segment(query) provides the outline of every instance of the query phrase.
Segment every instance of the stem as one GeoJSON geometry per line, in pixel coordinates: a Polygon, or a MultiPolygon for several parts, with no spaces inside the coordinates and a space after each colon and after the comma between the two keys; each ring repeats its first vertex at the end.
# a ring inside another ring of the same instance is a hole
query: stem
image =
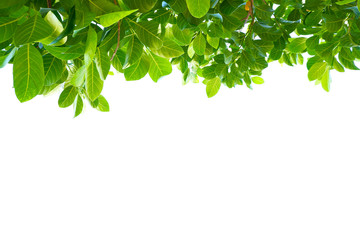
{"type": "Polygon", "coordinates": [[[52,5],[51,0],[47,0],[47,6],[48,8],[52,8],[52,5]]]}

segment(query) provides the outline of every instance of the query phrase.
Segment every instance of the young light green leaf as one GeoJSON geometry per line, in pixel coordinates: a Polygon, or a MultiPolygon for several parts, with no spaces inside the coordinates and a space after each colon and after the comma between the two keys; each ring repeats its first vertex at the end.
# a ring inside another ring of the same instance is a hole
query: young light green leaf
{"type": "Polygon", "coordinates": [[[21,47],[18,51],[15,56],[13,69],[13,73],[15,93],[20,102],[25,102],[35,97],[42,89],[44,85],[44,72],[43,61],[42,57],[40,53],[34,46],[28,44],[21,47]]]}
{"type": "Polygon", "coordinates": [[[252,77],[252,82],[256,84],[263,84],[264,82],[263,78],[256,76],[254,77],[252,77]]]}

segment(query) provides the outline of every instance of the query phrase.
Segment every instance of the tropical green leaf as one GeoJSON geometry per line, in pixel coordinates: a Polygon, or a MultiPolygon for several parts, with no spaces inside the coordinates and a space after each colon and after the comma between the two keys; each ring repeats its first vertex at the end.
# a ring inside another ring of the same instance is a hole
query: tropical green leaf
{"type": "Polygon", "coordinates": [[[164,39],[163,44],[163,45],[160,49],[156,50],[153,50],[154,53],[161,57],[168,58],[173,58],[178,57],[184,54],[184,50],[174,41],[169,39],[164,39]]]}
{"type": "Polygon", "coordinates": [[[206,80],[206,91],[208,98],[210,98],[216,95],[218,92],[220,88],[221,84],[221,79],[217,77],[214,78],[206,80]]]}
{"type": "Polygon", "coordinates": [[[83,110],[83,101],[80,95],[77,95],[76,102],[76,104],[74,106],[74,118],[75,118],[81,114],[83,110]]]}
{"type": "Polygon", "coordinates": [[[110,70],[110,59],[108,55],[107,56],[107,52],[99,48],[97,48],[95,59],[95,62],[99,73],[102,80],[105,80],[110,70]]]}
{"type": "Polygon", "coordinates": [[[327,69],[327,63],[325,62],[320,62],[313,64],[308,73],[308,79],[311,81],[318,79],[321,79],[322,77],[325,73],[327,69]]]}
{"type": "Polygon", "coordinates": [[[92,62],[88,67],[86,72],[85,85],[87,94],[90,100],[93,101],[98,98],[102,91],[103,87],[103,81],[100,77],[99,73],[94,62],[92,62]]]}
{"type": "Polygon", "coordinates": [[[45,86],[49,86],[57,82],[61,77],[65,67],[65,65],[63,61],[49,54],[47,54],[43,56],[44,69],[45,79],[45,86]]]}
{"type": "Polygon", "coordinates": [[[172,70],[172,67],[170,62],[165,58],[160,57],[150,52],[149,57],[150,66],[149,70],[149,74],[151,78],[154,82],[156,82],[162,77],[171,74],[172,70]]]}
{"type": "Polygon", "coordinates": [[[143,53],[143,49],[144,47],[143,45],[135,35],[132,35],[128,43],[126,55],[124,64],[125,68],[128,64],[130,65],[139,60],[143,53]]]}
{"type": "Polygon", "coordinates": [[[15,93],[20,102],[25,102],[35,97],[42,89],[44,85],[44,72],[43,61],[42,57],[40,53],[34,46],[28,44],[19,48],[14,60],[13,73],[15,93]]]}
{"type": "Polygon", "coordinates": [[[41,18],[40,14],[35,14],[34,16],[29,19],[24,23],[18,26],[14,34],[14,42],[16,46],[18,46],[40,40],[46,38],[50,35],[52,35],[53,31],[49,24],[43,19],[41,18]]]}
{"type": "Polygon", "coordinates": [[[124,18],[137,11],[138,11],[136,8],[135,10],[123,11],[116,12],[105,14],[101,16],[99,16],[100,20],[100,24],[104,27],[108,27],[116,23],[120,20],[124,18]]]}
{"type": "Polygon", "coordinates": [[[210,0],[186,0],[187,5],[190,12],[192,16],[197,17],[195,18],[200,18],[206,15],[209,10],[210,6],[210,0]]]}
{"type": "Polygon", "coordinates": [[[82,45],[76,45],[69,47],[58,47],[48,46],[44,45],[45,49],[51,54],[57,58],[64,60],[72,60],[84,55],[85,49],[86,48],[82,45]]]}
{"type": "Polygon", "coordinates": [[[203,55],[205,54],[206,44],[206,40],[202,33],[199,34],[194,38],[193,43],[193,48],[196,54],[199,55],[203,55]]]}
{"type": "Polygon", "coordinates": [[[103,112],[109,112],[110,110],[109,104],[104,96],[100,95],[98,98],[99,103],[98,104],[96,108],[100,111],[103,112]]]}
{"type": "Polygon", "coordinates": [[[158,34],[158,30],[159,24],[153,21],[145,22],[137,22],[130,20],[129,19],[130,24],[134,30],[137,36],[142,43],[150,48],[157,49],[161,48],[163,44],[163,42],[158,34]]]}
{"type": "Polygon", "coordinates": [[[139,80],[143,78],[148,73],[149,67],[149,62],[145,54],[143,54],[141,58],[136,62],[135,63],[124,70],[124,75],[126,80],[128,81],[139,80]]]}
{"type": "Polygon", "coordinates": [[[18,19],[7,17],[0,17],[0,42],[4,42],[10,39],[11,39],[15,32],[17,25],[18,19]]]}
{"type": "Polygon", "coordinates": [[[60,108],[66,108],[73,104],[78,93],[77,88],[73,86],[69,86],[65,88],[60,95],[59,99],[58,100],[58,104],[60,108]]]}
{"type": "Polygon", "coordinates": [[[92,62],[95,56],[97,47],[97,35],[95,30],[90,26],[88,30],[87,38],[85,48],[85,54],[84,56],[85,66],[89,66],[92,62]]]}

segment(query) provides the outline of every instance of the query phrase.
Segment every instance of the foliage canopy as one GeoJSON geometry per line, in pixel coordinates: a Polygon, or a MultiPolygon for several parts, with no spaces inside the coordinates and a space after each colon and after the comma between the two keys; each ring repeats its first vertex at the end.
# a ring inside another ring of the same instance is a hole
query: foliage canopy
{"type": "Polygon", "coordinates": [[[155,83],[162,77],[172,72],[172,65],[176,65],[183,74],[183,83],[199,82],[199,77],[203,79],[208,97],[216,95],[222,85],[232,88],[237,85],[245,85],[250,88],[254,84],[263,84],[261,74],[271,61],[277,61],[291,66],[304,63],[303,53],[310,57],[306,61],[309,80],[321,85],[328,92],[330,87],[330,69],[342,72],[346,69],[359,70],[354,62],[360,58],[360,1],[346,0],[164,0],[8,0],[0,2],[0,68],[13,63],[13,78],[15,93],[20,102],[28,101],[38,95],[45,95],[59,88],[63,89],[57,102],[62,109],[73,104],[76,118],[83,110],[83,100],[87,99],[91,106],[101,111],[109,111],[109,104],[101,94],[105,80],[112,67],[123,74],[127,81],[139,80],[148,74],[155,83]]]}

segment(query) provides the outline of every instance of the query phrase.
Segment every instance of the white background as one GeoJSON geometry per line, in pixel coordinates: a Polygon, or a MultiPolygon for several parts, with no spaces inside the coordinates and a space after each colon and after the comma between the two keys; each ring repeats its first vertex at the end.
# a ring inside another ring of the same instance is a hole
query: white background
{"type": "Polygon", "coordinates": [[[350,71],[344,74],[332,73],[333,81],[330,94],[308,81],[304,67],[282,67],[272,64],[264,73],[265,85],[255,85],[253,91],[241,86],[231,89],[222,86],[218,95],[207,100],[204,84],[189,84],[182,87],[180,74],[175,73],[156,84],[147,78],[136,82],[126,82],[120,74],[106,80],[104,94],[111,106],[111,113],[100,113],[88,106],[79,118],[73,119],[73,110],[57,108],[58,93],[48,97],[38,97],[27,103],[19,104],[12,88],[12,71],[10,67],[0,70],[0,100],[1,104],[0,125],[0,240],[98,240],[240,240],[259,240],[270,239],[283,240],[360,239],[360,93],[359,73],[350,71]]]}

